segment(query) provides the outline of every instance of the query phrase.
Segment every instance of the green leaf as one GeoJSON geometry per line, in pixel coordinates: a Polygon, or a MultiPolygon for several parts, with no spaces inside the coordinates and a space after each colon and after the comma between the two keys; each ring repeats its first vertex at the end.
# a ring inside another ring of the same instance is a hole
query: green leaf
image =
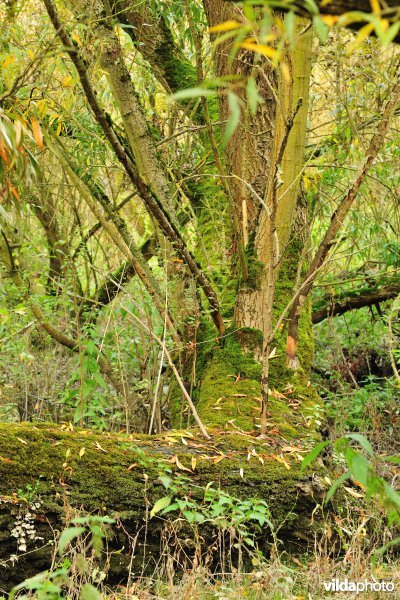
{"type": "Polygon", "coordinates": [[[14,587],[11,591],[9,595],[8,600],[12,600],[15,596],[17,592],[23,589],[29,590],[39,589],[44,582],[45,582],[49,575],[49,571],[46,571],[26,580],[14,587]]]}
{"type": "Polygon", "coordinates": [[[195,514],[193,511],[185,510],[184,509],[183,514],[184,516],[189,523],[193,523],[193,522],[195,519],[195,514]]]}
{"type": "Polygon", "coordinates": [[[330,444],[329,440],[317,444],[314,448],[313,448],[309,454],[305,456],[301,464],[301,471],[304,471],[307,466],[321,453],[324,448],[330,444]]]}
{"type": "Polygon", "coordinates": [[[176,502],[171,504],[166,508],[162,511],[162,513],[163,515],[168,513],[179,509],[179,507],[177,503],[176,502]]]}
{"type": "Polygon", "coordinates": [[[290,43],[294,40],[294,33],[295,15],[293,11],[290,11],[286,14],[284,23],[285,27],[285,32],[290,43]]]}
{"type": "Polygon", "coordinates": [[[86,527],[73,527],[64,530],[61,535],[59,539],[58,546],[59,553],[62,554],[70,542],[82,534],[86,531],[86,527]]]}
{"type": "Polygon", "coordinates": [[[351,473],[348,471],[343,474],[336,480],[328,491],[324,500],[324,504],[327,504],[334,494],[339,486],[345,481],[351,477],[351,473]]]}
{"type": "Polygon", "coordinates": [[[162,483],[165,488],[167,489],[171,486],[172,480],[170,477],[163,475],[162,475],[157,478],[162,482],[162,483]]]}
{"type": "Polygon", "coordinates": [[[252,77],[248,79],[246,87],[246,92],[247,100],[250,112],[253,116],[256,114],[257,110],[259,104],[263,103],[263,99],[258,92],[256,80],[252,77]]]}
{"type": "Polygon", "coordinates": [[[313,21],[313,25],[316,33],[320,41],[321,45],[325,45],[328,38],[330,32],[330,28],[329,27],[320,17],[321,16],[314,16],[313,21]]]}
{"type": "Polygon", "coordinates": [[[200,97],[212,97],[216,95],[216,92],[207,88],[197,87],[192,87],[194,88],[189,88],[181,90],[173,94],[172,97],[173,100],[181,100],[200,97]]]}
{"type": "Polygon", "coordinates": [[[392,456],[388,457],[382,457],[382,460],[393,463],[398,464],[400,464],[400,457],[396,456],[392,456]]]}
{"type": "Polygon", "coordinates": [[[99,591],[92,585],[88,583],[86,583],[83,587],[81,592],[80,599],[81,600],[101,600],[101,595],[99,591]]]}
{"type": "Polygon", "coordinates": [[[387,499],[388,499],[396,506],[398,511],[400,508],[400,494],[391,487],[388,483],[384,481],[383,483],[384,491],[386,495],[387,499]]]}
{"type": "Polygon", "coordinates": [[[107,385],[105,381],[101,375],[98,371],[96,371],[92,373],[93,378],[99,386],[103,388],[103,389],[107,389],[107,385]]]}
{"type": "Polygon", "coordinates": [[[223,144],[226,145],[229,141],[233,135],[239,125],[241,113],[241,109],[239,101],[238,96],[232,92],[228,92],[228,103],[230,114],[226,126],[223,138],[223,144]]]}
{"type": "Polygon", "coordinates": [[[97,350],[95,345],[93,341],[91,340],[89,340],[86,344],[86,351],[89,355],[93,356],[97,354],[97,350]]]}
{"type": "Polygon", "coordinates": [[[390,541],[386,544],[374,552],[373,556],[372,557],[372,564],[375,565],[377,561],[377,559],[381,557],[384,554],[391,548],[400,545],[400,537],[396,537],[396,538],[390,541]]]}
{"type": "Polygon", "coordinates": [[[197,511],[194,511],[195,521],[201,524],[205,522],[205,516],[201,513],[197,511]]]}
{"type": "Polygon", "coordinates": [[[158,513],[162,510],[169,506],[171,502],[171,497],[163,497],[156,501],[150,513],[150,518],[154,517],[154,515],[158,513]]]}
{"type": "Polygon", "coordinates": [[[374,456],[374,452],[372,447],[370,443],[366,437],[358,433],[349,433],[345,435],[345,437],[353,440],[358,442],[361,447],[372,457],[374,456]]]}
{"type": "Polygon", "coordinates": [[[367,487],[368,481],[368,462],[366,458],[360,454],[356,453],[351,459],[351,463],[348,465],[352,472],[353,478],[359,482],[365,487],[367,487]]]}
{"type": "Polygon", "coordinates": [[[399,32],[400,26],[400,21],[397,21],[390,26],[387,31],[379,35],[380,40],[382,41],[382,45],[385,46],[392,42],[399,32]]]}
{"type": "Polygon", "coordinates": [[[319,12],[319,8],[317,4],[316,4],[314,0],[304,0],[304,3],[308,11],[312,14],[317,15],[319,12]]]}

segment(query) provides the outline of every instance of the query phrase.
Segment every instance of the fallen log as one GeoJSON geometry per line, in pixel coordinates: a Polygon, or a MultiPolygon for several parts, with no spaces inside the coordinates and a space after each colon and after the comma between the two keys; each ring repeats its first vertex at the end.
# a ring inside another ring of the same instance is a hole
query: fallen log
{"type": "MultiPolygon", "coordinates": [[[[319,527],[318,515],[313,514],[322,489],[320,476],[300,472],[300,459],[308,449],[292,441],[290,445],[278,436],[269,440],[223,431],[215,432],[209,442],[193,431],[174,431],[156,436],[134,435],[115,435],[83,430],[74,431],[72,427],[49,424],[4,424],[0,426],[0,591],[6,593],[13,586],[49,567],[57,538],[73,517],[82,514],[108,515],[116,520],[112,535],[107,542],[107,549],[112,555],[108,571],[108,581],[113,584],[125,583],[129,574],[142,574],[155,569],[163,549],[162,532],[166,525],[166,517],[149,518],[150,509],[157,500],[167,495],[159,474],[166,473],[177,483],[184,477],[181,497],[201,498],[205,486],[211,482],[214,488],[241,499],[251,498],[266,501],[271,521],[284,547],[301,550],[312,544],[319,527]],[[22,520],[29,511],[33,534],[24,538],[23,543],[14,536],[16,520],[22,520]]],[[[266,525],[256,533],[256,543],[267,553],[272,539],[270,525],[266,525]]],[[[206,547],[209,552],[213,542],[212,524],[207,523],[200,529],[206,547]]],[[[186,523],[185,536],[187,548],[192,545],[188,541],[195,530],[186,523]]],[[[175,521],[180,514],[172,511],[167,517],[175,521]]]]}

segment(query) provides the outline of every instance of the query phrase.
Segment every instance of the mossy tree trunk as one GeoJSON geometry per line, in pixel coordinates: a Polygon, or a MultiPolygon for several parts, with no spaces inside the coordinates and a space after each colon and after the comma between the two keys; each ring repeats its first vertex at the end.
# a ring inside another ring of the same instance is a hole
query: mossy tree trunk
{"type": "MultiPolygon", "coordinates": [[[[74,432],[47,424],[41,426],[0,424],[0,592],[9,591],[12,586],[50,567],[60,533],[75,517],[85,515],[108,515],[116,521],[106,547],[110,561],[107,584],[127,583],[129,575],[133,578],[143,574],[152,575],[157,568],[157,577],[163,574],[162,553],[167,550],[175,569],[179,572],[179,552],[183,550],[189,562],[197,538],[201,551],[211,557],[208,569],[221,570],[217,530],[210,526],[202,526],[201,537],[176,511],[168,516],[181,531],[179,544],[165,548],[163,544],[163,531],[168,531],[168,522],[158,517],[149,520],[149,512],[156,501],[168,494],[158,478],[165,468],[170,468],[169,476],[178,484],[180,475],[189,476],[177,497],[197,498],[201,506],[205,485],[212,482],[215,489],[219,489],[238,499],[261,499],[267,503],[272,524],[284,549],[300,553],[312,546],[320,525],[317,511],[313,520],[309,518],[316,505],[322,478],[300,473],[298,460],[293,455],[285,454],[286,466],[275,459],[280,447],[268,447],[253,438],[229,435],[215,437],[209,445],[192,433],[181,432],[178,437],[120,436],[83,431],[74,432]],[[31,535],[26,531],[16,537],[12,535],[18,517],[33,526],[31,535]],[[183,436],[187,445],[180,443],[183,436]]],[[[267,554],[273,541],[270,527],[266,526],[257,533],[257,546],[267,554]]],[[[102,565],[106,564],[106,550],[103,554],[102,565]]]]}
{"type": "MultiPolygon", "coordinates": [[[[200,411],[209,424],[228,423],[249,430],[258,425],[255,404],[261,398],[262,408],[261,431],[266,434],[269,420],[274,425],[283,418],[294,436],[311,424],[303,417],[296,418],[287,398],[276,396],[286,390],[295,395],[297,402],[308,402],[313,395],[306,385],[312,350],[311,322],[309,312],[303,310],[298,347],[305,350],[303,358],[299,353],[302,368],[290,361],[280,341],[285,333],[286,321],[280,319],[296,288],[302,269],[307,229],[304,218],[305,211],[299,191],[305,142],[311,59],[312,31],[306,21],[296,17],[296,43],[285,51],[283,68],[277,72],[268,60],[242,48],[230,61],[231,41],[217,45],[214,63],[216,74],[222,78],[232,74],[244,84],[252,77],[262,99],[254,113],[247,106],[246,85],[234,87],[242,108],[242,118],[223,154],[209,130],[215,169],[227,185],[223,186],[231,224],[233,265],[230,281],[221,295],[223,316],[215,289],[218,273],[212,284],[192,255],[177,226],[176,209],[171,198],[171,181],[156,146],[128,69],[119,39],[114,30],[114,20],[109,4],[100,0],[84,4],[84,17],[79,4],[79,17],[98,24],[92,33],[99,43],[99,61],[107,76],[111,93],[119,110],[131,152],[127,155],[94,95],[87,69],[62,26],[52,0],[44,0],[49,15],[79,73],[83,88],[98,122],[153,218],[188,268],[189,286],[176,286],[182,313],[186,314],[198,305],[193,292],[194,284],[203,289],[212,309],[211,313],[218,330],[217,342],[207,354],[207,345],[186,354],[184,363],[192,369],[188,374],[189,387],[197,398],[200,411]],[[229,323],[228,336],[224,336],[223,315],[229,323]]],[[[156,36],[145,55],[148,61],[161,64],[155,73],[166,88],[173,89],[177,87],[158,49],[164,41],[172,53],[173,40],[159,18],[155,20],[156,36]]],[[[226,0],[204,0],[205,9],[210,26],[232,19],[241,19],[241,10],[226,0]]],[[[123,19],[138,19],[134,36],[140,36],[143,10],[129,16],[127,6],[121,4],[123,19]]],[[[229,119],[229,102],[227,94],[220,94],[220,113],[221,120],[229,119]]],[[[206,338],[216,338],[216,332],[205,331],[206,338]]],[[[181,59],[181,52],[173,52],[175,62],[181,59]]],[[[200,339],[190,340],[194,349],[200,339]]],[[[154,16],[149,8],[150,23],[154,16]]],[[[189,83],[183,78],[182,88],[189,83]]]]}
{"type": "MultiPolygon", "coordinates": [[[[200,399],[201,414],[210,424],[216,414],[219,425],[230,420],[232,425],[247,429],[259,424],[256,406],[261,393],[261,401],[264,408],[261,421],[262,433],[278,425],[292,435],[298,434],[311,424],[311,420],[299,420],[288,399],[293,397],[312,411],[316,396],[307,383],[312,359],[312,326],[309,310],[304,310],[300,328],[298,356],[302,364],[293,364],[286,352],[287,308],[294,294],[304,266],[308,244],[307,211],[300,189],[306,133],[311,64],[312,30],[305,19],[295,18],[296,43],[285,51],[283,68],[277,73],[267,61],[249,51],[240,51],[230,65],[231,41],[217,46],[216,70],[219,77],[230,72],[246,81],[250,77],[255,77],[258,91],[263,101],[253,116],[247,105],[246,92],[238,92],[244,108],[244,116],[227,146],[225,160],[233,200],[234,245],[236,249],[234,278],[237,283],[231,297],[233,340],[226,340],[222,349],[215,348],[209,365],[205,367],[200,399]],[[246,268],[242,269],[239,253],[244,248],[246,268]],[[284,391],[289,392],[288,398],[278,395],[284,391]]],[[[224,21],[241,20],[240,10],[230,2],[205,0],[205,5],[209,23],[212,27],[224,21]]],[[[221,116],[224,120],[230,116],[226,95],[221,98],[221,116]]]]}

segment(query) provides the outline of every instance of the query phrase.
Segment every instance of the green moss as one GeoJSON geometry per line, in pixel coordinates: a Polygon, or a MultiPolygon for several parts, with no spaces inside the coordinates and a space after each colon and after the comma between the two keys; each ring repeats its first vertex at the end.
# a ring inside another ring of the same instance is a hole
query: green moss
{"type": "MultiPolygon", "coordinates": [[[[202,500],[202,490],[209,482],[234,498],[264,500],[268,504],[272,521],[286,545],[298,541],[296,531],[301,532],[302,545],[307,537],[313,542],[314,532],[318,527],[318,513],[311,519],[316,504],[312,496],[301,491],[309,478],[300,471],[299,462],[290,456],[286,457],[287,467],[276,459],[277,447],[269,448],[264,442],[253,437],[233,434],[214,436],[209,443],[192,430],[195,449],[181,443],[182,431],[154,437],[100,434],[89,431],[67,432],[52,424],[37,426],[30,424],[14,425],[0,424],[0,456],[13,462],[0,461],[0,578],[4,589],[8,590],[22,580],[49,568],[53,551],[54,530],[61,531],[69,520],[83,513],[106,514],[118,520],[120,526],[114,529],[107,544],[109,553],[117,556],[119,560],[111,564],[111,576],[122,582],[128,571],[142,572],[145,557],[153,555],[158,561],[164,521],[157,518],[148,520],[148,508],[167,493],[157,476],[166,469],[179,486],[179,476],[185,475],[187,479],[181,483],[183,494],[202,500]],[[29,542],[29,552],[19,555],[17,571],[1,566],[16,551],[16,540],[10,535],[20,508],[24,510],[26,502],[15,502],[14,493],[30,484],[34,486],[39,479],[40,483],[37,498],[41,504],[34,517],[35,528],[43,540],[37,544],[29,542]],[[135,554],[131,552],[132,535],[136,539],[135,554]],[[190,469],[190,473],[182,472],[182,466],[190,469]],[[169,461],[178,455],[179,463],[169,461]],[[196,466],[191,462],[196,456],[196,466]]],[[[206,543],[213,543],[216,533],[211,526],[202,529],[201,534],[206,543]]],[[[270,533],[267,525],[256,540],[262,547],[270,533]]],[[[193,530],[188,526],[184,532],[186,538],[194,538],[193,530]]],[[[175,520],[178,513],[172,513],[168,517],[175,520]]]]}
{"type": "MultiPolygon", "coordinates": [[[[249,329],[226,338],[224,347],[214,348],[212,355],[205,361],[198,394],[197,409],[205,424],[212,427],[234,431],[236,427],[244,431],[257,431],[260,423],[260,388],[261,366],[253,357],[253,351],[246,352],[242,349],[245,344],[249,345],[249,340],[258,345],[262,339],[260,331],[249,329]]],[[[272,384],[273,394],[269,399],[268,411],[269,415],[268,420],[270,429],[274,434],[288,439],[319,438],[312,418],[321,417],[318,395],[303,377],[305,373],[301,372],[284,381],[292,384],[291,392],[280,396],[278,390],[281,386],[272,384]]]]}
{"type": "Polygon", "coordinates": [[[260,288],[261,275],[265,268],[264,264],[258,260],[254,242],[255,238],[255,234],[252,234],[249,239],[248,243],[245,249],[245,258],[247,266],[248,276],[246,280],[240,282],[240,285],[250,288],[255,290],[260,288]]]}
{"type": "MultiPolygon", "coordinates": [[[[197,87],[199,85],[195,68],[177,47],[175,43],[171,32],[164,22],[164,28],[163,43],[156,49],[156,53],[159,66],[162,68],[165,79],[173,92],[189,88],[197,87]]],[[[208,108],[211,121],[218,121],[219,117],[218,97],[209,97],[207,101],[208,108]]],[[[193,119],[204,123],[204,113],[200,104],[197,113],[193,119]]],[[[182,105],[188,103],[190,99],[182,101],[182,105]]]]}

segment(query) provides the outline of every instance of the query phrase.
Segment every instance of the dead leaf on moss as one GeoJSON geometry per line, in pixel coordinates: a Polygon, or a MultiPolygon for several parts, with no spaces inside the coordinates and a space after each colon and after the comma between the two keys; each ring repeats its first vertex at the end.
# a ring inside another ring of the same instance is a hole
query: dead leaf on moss
{"type": "Polygon", "coordinates": [[[10,464],[14,463],[14,461],[8,458],[1,456],[0,457],[0,461],[7,463],[11,463],[10,464]]]}

